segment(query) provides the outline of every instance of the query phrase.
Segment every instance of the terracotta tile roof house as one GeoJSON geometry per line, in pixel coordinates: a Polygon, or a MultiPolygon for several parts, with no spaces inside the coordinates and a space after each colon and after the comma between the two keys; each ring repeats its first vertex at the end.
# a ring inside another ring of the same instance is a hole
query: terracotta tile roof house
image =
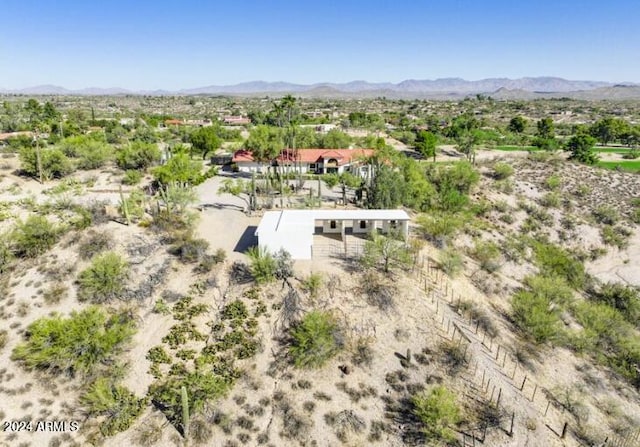
{"type": "Polygon", "coordinates": [[[240,150],[234,153],[232,161],[238,166],[238,170],[242,172],[260,172],[266,169],[269,165],[282,166],[288,168],[294,169],[293,165],[299,163],[302,172],[309,172],[321,174],[326,173],[340,173],[361,167],[364,159],[373,155],[375,150],[369,149],[300,149],[296,151],[292,149],[284,149],[277,158],[270,163],[266,162],[260,163],[254,160],[251,152],[246,150],[240,150]]]}
{"type": "Polygon", "coordinates": [[[167,126],[174,125],[182,125],[184,124],[182,120],[176,119],[168,119],[163,123],[167,126]]]}

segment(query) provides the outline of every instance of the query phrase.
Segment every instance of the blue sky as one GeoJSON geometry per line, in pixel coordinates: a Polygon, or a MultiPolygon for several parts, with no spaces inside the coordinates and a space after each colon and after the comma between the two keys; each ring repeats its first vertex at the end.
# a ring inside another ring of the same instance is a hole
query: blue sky
{"type": "Polygon", "coordinates": [[[0,5],[0,88],[19,88],[49,83],[69,88],[98,87],[121,87],[133,89],[178,89],[259,80],[304,83],[362,80],[376,82],[459,77],[472,80],[490,77],[557,76],[572,79],[640,82],[640,2],[636,0],[583,1],[565,0],[499,0],[329,1],[317,2],[276,0],[246,1],[82,0],[1,0],[0,5]]]}

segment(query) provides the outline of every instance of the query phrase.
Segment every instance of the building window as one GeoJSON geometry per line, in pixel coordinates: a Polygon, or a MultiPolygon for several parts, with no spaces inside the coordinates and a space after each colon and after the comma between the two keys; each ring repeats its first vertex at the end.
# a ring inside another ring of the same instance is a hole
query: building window
{"type": "Polygon", "coordinates": [[[315,163],[311,163],[309,166],[309,170],[311,171],[315,171],[316,169],[316,165],[315,163]]]}
{"type": "Polygon", "coordinates": [[[392,229],[396,229],[397,227],[397,221],[395,220],[391,220],[390,223],[390,228],[392,229]]]}
{"type": "Polygon", "coordinates": [[[362,220],[361,220],[359,224],[360,228],[361,229],[365,229],[367,228],[367,224],[366,221],[362,220]]]}
{"type": "Polygon", "coordinates": [[[333,221],[330,221],[330,228],[332,229],[336,229],[337,227],[337,222],[335,220],[331,220],[333,221]]]}

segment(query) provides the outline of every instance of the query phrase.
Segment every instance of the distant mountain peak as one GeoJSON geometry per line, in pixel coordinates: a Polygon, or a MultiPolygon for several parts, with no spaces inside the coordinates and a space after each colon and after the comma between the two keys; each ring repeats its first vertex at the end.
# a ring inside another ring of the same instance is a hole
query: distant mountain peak
{"type": "Polygon", "coordinates": [[[200,95],[205,94],[230,95],[285,94],[311,95],[316,94],[329,96],[366,97],[382,96],[403,98],[428,97],[442,97],[453,98],[466,95],[498,93],[500,95],[529,97],[533,94],[543,95],[550,94],[564,95],[568,93],[585,92],[595,92],[599,89],[610,88],[639,87],[634,82],[614,83],[598,81],[570,80],[551,76],[512,78],[492,78],[470,81],[457,77],[440,78],[431,80],[409,79],[397,83],[383,82],[374,83],[363,80],[355,80],[344,83],[325,82],[310,84],[300,84],[284,82],[254,81],[240,83],[233,85],[215,85],[171,91],[161,90],[133,91],[117,87],[107,88],[95,87],[71,90],[55,85],[44,85],[14,90],[0,90],[0,93],[31,95],[85,95],[89,96],[131,94],[182,95],[200,95]]]}

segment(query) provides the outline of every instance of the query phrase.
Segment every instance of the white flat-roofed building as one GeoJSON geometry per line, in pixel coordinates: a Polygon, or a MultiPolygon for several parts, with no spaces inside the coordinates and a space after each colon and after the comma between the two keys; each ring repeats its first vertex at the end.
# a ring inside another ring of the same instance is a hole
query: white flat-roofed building
{"type": "Polygon", "coordinates": [[[409,215],[403,210],[283,210],[279,211],[269,211],[265,213],[255,233],[259,246],[273,252],[283,249],[290,253],[293,259],[311,259],[313,255],[314,234],[329,234],[340,235],[341,240],[345,240],[345,233],[358,234],[364,234],[374,231],[380,231],[384,233],[391,231],[396,231],[406,239],[408,234],[409,215]]]}

